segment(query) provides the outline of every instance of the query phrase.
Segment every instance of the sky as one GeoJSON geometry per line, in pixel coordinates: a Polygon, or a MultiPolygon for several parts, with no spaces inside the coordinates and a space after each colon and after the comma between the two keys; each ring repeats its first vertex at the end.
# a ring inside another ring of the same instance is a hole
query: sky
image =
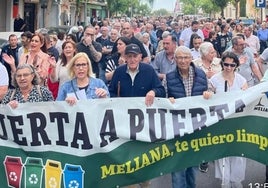
{"type": "Polygon", "coordinates": [[[157,10],[163,8],[167,10],[168,11],[173,11],[174,9],[175,4],[176,0],[155,0],[155,1],[154,5],[153,10],[157,10]]]}

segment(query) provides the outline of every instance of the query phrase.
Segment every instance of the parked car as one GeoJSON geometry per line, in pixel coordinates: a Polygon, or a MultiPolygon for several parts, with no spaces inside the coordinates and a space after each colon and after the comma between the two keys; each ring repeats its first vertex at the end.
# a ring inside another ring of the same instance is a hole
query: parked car
{"type": "Polygon", "coordinates": [[[242,17],[238,20],[236,20],[236,23],[241,23],[242,22],[244,26],[249,26],[254,24],[255,23],[255,19],[254,18],[250,18],[242,17]]]}

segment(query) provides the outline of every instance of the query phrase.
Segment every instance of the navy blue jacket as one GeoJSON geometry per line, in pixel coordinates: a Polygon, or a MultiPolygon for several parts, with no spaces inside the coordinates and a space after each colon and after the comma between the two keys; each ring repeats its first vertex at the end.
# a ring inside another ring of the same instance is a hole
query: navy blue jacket
{"type": "Polygon", "coordinates": [[[109,87],[110,96],[113,97],[145,97],[147,93],[151,90],[155,91],[155,96],[158,97],[165,97],[165,90],[161,82],[153,68],[149,64],[141,63],[139,65],[139,71],[135,77],[133,84],[130,76],[127,72],[127,65],[122,65],[117,68],[114,73],[110,84],[109,87]]]}
{"type": "MultiPolygon", "coordinates": [[[[186,97],[185,87],[184,86],[182,78],[179,73],[177,67],[175,70],[171,72],[166,75],[167,84],[168,96],[169,97],[179,98],[186,97]]],[[[204,94],[202,93],[208,89],[208,85],[206,75],[203,70],[199,69],[200,68],[195,67],[193,63],[191,63],[191,67],[192,65],[194,69],[194,79],[191,96],[202,95],[204,94]]]]}
{"type": "Polygon", "coordinates": [[[7,45],[2,48],[1,57],[2,64],[6,67],[8,73],[9,79],[9,88],[14,88],[11,83],[12,83],[12,81],[11,68],[9,64],[5,62],[2,58],[3,53],[5,53],[9,55],[13,56],[13,57],[15,60],[15,66],[17,67],[19,63],[18,51],[20,47],[18,44],[17,47],[13,49],[12,50],[9,44],[7,45]]]}

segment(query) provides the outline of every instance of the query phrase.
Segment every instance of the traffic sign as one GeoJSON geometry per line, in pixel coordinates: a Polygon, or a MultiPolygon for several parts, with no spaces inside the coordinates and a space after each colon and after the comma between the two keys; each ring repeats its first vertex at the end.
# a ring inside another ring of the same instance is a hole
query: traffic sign
{"type": "Polygon", "coordinates": [[[265,8],[266,6],[266,0],[255,0],[255,4],[256,8],[265,8]]]}

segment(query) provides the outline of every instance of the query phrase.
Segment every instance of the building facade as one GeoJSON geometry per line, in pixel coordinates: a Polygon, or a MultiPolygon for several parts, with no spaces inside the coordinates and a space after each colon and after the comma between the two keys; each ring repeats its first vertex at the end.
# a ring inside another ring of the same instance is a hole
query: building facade
{"type": "MultiPolygon", "coordinates": [[[[239,4],[238,7],[238,15],[244,15],[243,17],[253,18],[257,19],[258,18],[264,21],[266,20],[266,15],[268,15],[268,0],[266,2],[266,8],[256,8],[255,4],[255,0],[246,0],[246,4],[243,8],[239,6],[244,6],[239,4]],[[244,11],[246,12],[241,12],[244,11]]],[[[225,9],[224,10],[224,14],[226,18],[236,18],[236,9],[233,4],[229,3],[225,9]]]]}
{"type": "Polygon", "coordinates": [[[14,19],[18,13],[25,21],[27,25],[27,29],[33,32],[38,28],[47,27],[55,27],[63,25],[68,25],[72,26],[74,25],[81,24],[85,25],[89,24],[92,18],[105,18],[107,15],[107,4],[105,0],[42,0],[0,0],[0,7],[2,7],[0,13],[0,31],[13,31],[13,27],[14,19]]]}

